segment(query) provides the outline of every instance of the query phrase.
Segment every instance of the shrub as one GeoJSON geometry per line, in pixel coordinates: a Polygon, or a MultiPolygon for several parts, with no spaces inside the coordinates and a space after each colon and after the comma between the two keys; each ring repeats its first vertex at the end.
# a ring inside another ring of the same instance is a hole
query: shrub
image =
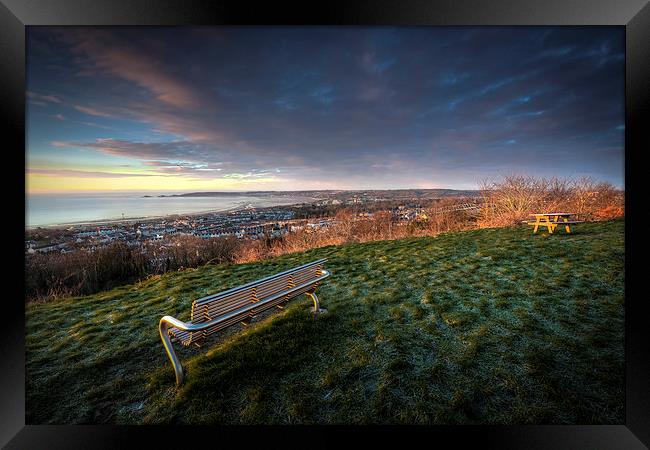
{"type": "Polygon", "coordinates": [[[234,262],[239,251],[240,244],[236,238],[203,239],[193,236],[178,236],[163,244],[157,242],[131,248],[125,243],[119,241],[93,251],[81,250],[69,253],[56,253],[27,255],[25,262],[25,289],[26,301],[44,301],[69,296],[87,295],[141,279],[149,275],[212,263],[234,262]]]}
{"type": "Polygon", "coordinates": [[[524,175],[510,175],[496,181],[485,180],[481,185],[481,196],[483,207],[478,223],[480,227],[495,227],[512,225],[528,220],[530,214],[540,212],[552,212],[560,210],[577,214],[580,220],[607,220],[624,215],[624,193],[615,189],[610,183],[597,182],[590,178],[571,179],[549,178],[540,178],[524,175]]]}
{"type": "Polygon", "coordinates": [[[93,252],[80,251],[69,253],[37,254],[26,257],[25,284],[26,288],[25,293],[28,300],[42,300],[66,296],[81,295],[86,295],[103,290],[137,279],[146,275],[148,262],[146,256],[130,248],[124,242],[117,242],[93,252]]]}

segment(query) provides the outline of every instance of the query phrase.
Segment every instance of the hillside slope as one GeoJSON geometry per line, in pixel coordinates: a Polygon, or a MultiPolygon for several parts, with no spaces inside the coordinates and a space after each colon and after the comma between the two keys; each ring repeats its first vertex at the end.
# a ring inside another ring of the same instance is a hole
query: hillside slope
{"type": "Polygon", "coordinates": [[[380,423],[622,423],[624,419],[624,221],[580,224],[573,234],[532,234],[530,227],[487,229],[422,238],[328,247],[251,264],[208,266],[165,275],[94,295],[26,308],[27,423],[380,423]],[[305,297],[292,300],[287,308],[255,322],[243,331],[233,329],[218,336],[200,349],[179,349],[186,372],[186,384],[178,389],[157,333],[157,321],[166,313],[187,321],[192,299],[251,281],[321,257],[329,257],[327,267],[333,274],[318,291],[327,313],[314,320],[308,312],[309,300],[305,297]]]}

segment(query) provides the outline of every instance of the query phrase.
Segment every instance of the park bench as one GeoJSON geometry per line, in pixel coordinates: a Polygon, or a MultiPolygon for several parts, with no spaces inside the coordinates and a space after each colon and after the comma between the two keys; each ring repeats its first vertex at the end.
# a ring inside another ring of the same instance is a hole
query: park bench
{"type": "Polygon", "coordinates": [[[323,266],[327,259],[320,259],[310,263],[234,288],[198,299],[192,303],[190,321],[184,322],[170,316],[165,316],[160,320],[159,329],[161,339],[175,372],[177,385],[182,384],[184,376],[182,366],[172,347],[172,342],[179,342],[185,346],[195,345],[200,346],[205,337],[238,323],[248,325],[256,315],[273,307],[283,308],[291,298],[305,294],[314,301],[314,314],[327,312],[321,308],[315,290],[322,280],[331,275],[323,266]]]}
{"type": "Polygon", "coordinates": [[[564,226],[567,233],[570,233],[570,225],[574,224],[583,223],[583,221],[571,220],[571,217],[576,215],[572,213],[540,213],[536,214],[531,214],[531,216],[535,217],[535,220],[527,223],[534,226],[533,232],[536,233],[539,227],[546,227],[549,233],[551,235],[558,225],[564,226]]]}

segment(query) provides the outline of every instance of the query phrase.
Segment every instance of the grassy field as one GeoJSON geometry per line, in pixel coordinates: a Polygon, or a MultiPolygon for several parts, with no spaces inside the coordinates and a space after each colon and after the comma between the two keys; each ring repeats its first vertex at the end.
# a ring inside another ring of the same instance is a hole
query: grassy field
{"type": "Polygon", "coordinates": [[[94,295],[27,307],[26,315],[27,423],[456,423],[624,423],[624,221],[578,224],[573,234],[532,234],[530,227],[487,229],[422,238],[328,247],[251,264],[208,266],[165,275],[94,295]],[[178,349],[186,371],[186,383],[178,389],[157,332],[158,319],[166,313],[187,321],[192,299],[251,281],[321,257],[328,257],[331,276],[318,291],[327,313],[312,319],[307,296],[292,300],[287,308],[254,322],[244,330],[234,327],[197,349],[178,349]]]}

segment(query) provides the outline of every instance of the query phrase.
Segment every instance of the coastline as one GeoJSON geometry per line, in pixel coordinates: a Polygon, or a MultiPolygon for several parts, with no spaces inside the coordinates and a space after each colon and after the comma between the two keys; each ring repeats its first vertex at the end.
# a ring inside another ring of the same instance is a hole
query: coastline
{"type": "Polygon", "coordinates": [[[181,217],[195,217],[203,215],[219,213],[223,214],[248,209],[255,210],[279,207],[283,206],[287,207],[301,205],[318,200],[312,197],[298,197],[303,201],[292,201],[289,203],[278,203],[267,199],[263,199],[255,205],[249,201],[242,201],[235,205],[230,207],[215,209],[211,209],[186,213],[165,214],[113,219],[102,219],[86,221],[81,221],[40,225],[26,225],[24,230],[49,229],[53,230],[73,227],[94,226],[128,224],[136,222],[146,222],[164,219],[175,219],[181,217]]]}
{"type": "Polygon", "coordinates": [[[402,188],[379,190],[327,190],[273,191],[218,192],[165,193],[157,195],[141,192],[116,193],[112,192],[66,195],[34,193],[26,195],[25,200],[26,213],[25,218],[25,230],[30,231],[38,229],[61,229],[73,227],[111,225],[123,223],[144,222],[176,217],[192,217],[205,214],[226,213],[244,208],[250,202],[253,209],[262,209],[272,207],[304,205],[326,199],[330,199],[355,203],[354,199],[370,198],[397,201],[439,199],[449,197],[475,197],[479,191],[442,188],[402,188]],[[131,215],[119,215],[124,211],[128,211],[131,215]],[[151,201],[158,202],[158,206],[151,205],[151,201]],[[169,202],[166,206],[160,203],[169,202]]]}

